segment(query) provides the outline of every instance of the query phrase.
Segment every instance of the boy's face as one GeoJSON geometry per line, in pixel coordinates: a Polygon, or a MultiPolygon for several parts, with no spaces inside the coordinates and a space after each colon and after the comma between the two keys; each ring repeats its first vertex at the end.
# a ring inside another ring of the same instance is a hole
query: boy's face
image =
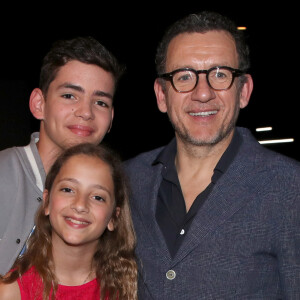
{"type": "Polygon", "coordinates": [[[39,143],[43,143],[43,147],[49,147],[49,149],[57,149],[61,150],[76,144],[87,142],[95,144],[99,144],[105,135],[110,129],[114,114],[113,105],[113,98],[115,83],[112,74],[95,65],[82,63],[74,60],[61,67],[55,78],[50,84],[47,94],[41,101],[41,114],[39,119],[41,119],[40,138],[39,143]]]}

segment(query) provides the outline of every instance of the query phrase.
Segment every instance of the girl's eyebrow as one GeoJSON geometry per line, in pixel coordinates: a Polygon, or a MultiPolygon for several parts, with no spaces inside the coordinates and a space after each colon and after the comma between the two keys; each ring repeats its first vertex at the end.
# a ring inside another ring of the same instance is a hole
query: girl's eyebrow
{"type": "MultiPolygon", "coordinates": [[[[62,178],[56,182],[58,183],[62,182],[67,181],[78,184],[80,184],[80,180],[79,182],[76,178],[66,177],[64,178],[62,178]]],[[[100,184],[92,184],[91,187],[92,187],[106,191],[111,197],[112,195],[112,194],[110,190],[104,186],[100,184]]]]}
{"type": "Polygon", "coordinates": [[[64,177],[66,178],[62,178],[57,181],[59,183],[64,181],[68,181],[76,183],[80,183],[79,182],[77,179],[69,177],[64,177]]]}

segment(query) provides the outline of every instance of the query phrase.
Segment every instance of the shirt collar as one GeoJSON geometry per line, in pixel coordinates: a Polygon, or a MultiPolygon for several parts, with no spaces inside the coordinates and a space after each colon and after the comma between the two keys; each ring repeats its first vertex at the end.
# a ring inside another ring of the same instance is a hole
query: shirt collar
{"type": "Polygon", "coordinates": [[[215,183],[219,179],[222,174],[224,174],[234,159],[240,147],[242,140],[241,136],[240,135],[236,129],[234,133],[233,137],[229,145],[223,154],[215,168],[214,171],[212,178],[212,182],[215,183]]]}
{"type": "MultiPolygon", "coordinates": [[[[239,149],[242,141],[241,135],[235,129],[233,137],[229,145],[223,154],[215,168],[212,178],[212,182],[215,183],[220,177],[224,173],[225,173],[229,166],[231,164],[239,149]]],[[[176,170],[175,165],[175,158],[177,151],[176,140],[174,137],[169,144],[159,153],[157,157],[152,164],[162,163],[168,170],[176,170]]]]}

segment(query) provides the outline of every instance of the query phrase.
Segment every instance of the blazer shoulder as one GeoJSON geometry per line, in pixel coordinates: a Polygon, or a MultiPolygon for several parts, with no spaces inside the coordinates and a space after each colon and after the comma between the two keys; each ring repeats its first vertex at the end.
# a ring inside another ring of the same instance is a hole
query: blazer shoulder
{"type": "Polygon", "coordinates": [[[249,130],[242,128],[237,128],[242,137],[243,142],[242,143],[241,148],[237,157],[240,158],[240,161],[249,162],[255,169],[256,173],[259,169],[261,173],[262,172],[280,172],[284,176],[291,174],[294,176],[300,175],[300,162],[283,154],[277,152],[260,144],[259,143],[250,132],[249,130]]]}
{"type": "Polygon", "coordinates": [[[160,147],[153,150],[146,152],[140,154],[132,158],[127,160],[124,162],[124,166],[126,170],[134,169],[138,167],[150,167],[153,163],[157,157],[160,152],[164,149],[164,147],[160,147]]]}

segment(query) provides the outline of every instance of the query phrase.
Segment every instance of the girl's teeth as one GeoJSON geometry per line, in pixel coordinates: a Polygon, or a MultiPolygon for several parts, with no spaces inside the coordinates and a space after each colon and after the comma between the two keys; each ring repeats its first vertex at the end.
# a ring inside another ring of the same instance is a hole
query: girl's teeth
{"type": "Polygon", "coordinates": [[[84,222],[72,219],[73,218],[65,218],[75,224],[89,224],[86,222],[84,222]]]}

